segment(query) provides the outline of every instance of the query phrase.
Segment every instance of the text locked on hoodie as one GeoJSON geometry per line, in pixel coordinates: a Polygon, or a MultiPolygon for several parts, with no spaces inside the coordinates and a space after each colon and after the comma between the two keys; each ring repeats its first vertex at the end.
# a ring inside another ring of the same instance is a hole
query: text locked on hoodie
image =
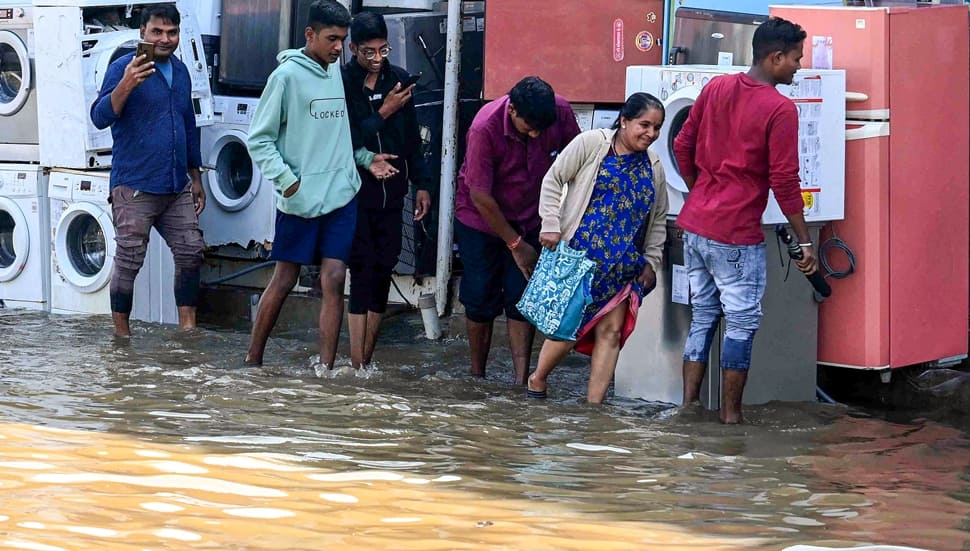
{"type": "Polygon", "coordinates": [[[413,99],[386,120],[378,112],[386,97],[398,83],[406,80],[409,76],[406,70],[385,62],[375,84],[374,90],[366,89],[364,82],[368,72],[353,59],[342,68],[350,118],[354,149],[363,148],[372,153],[389,153],[399,156],[391,162],[400,172],[393,177],[382,180],[376,178],[363,166],[359,170],[362,183],[358,198],[360,207],[374,209],[401,209],[411,183],[417,189],[430,190],[431,172],[423,155],[422,140],[413,99]]]}
{"type": "Polygon", "coordinates": [[[247,141],[250,154],[264,176],[274,182],[278,209],[285,213],[306,218],[321,216],[346,205],[353,199],[360,187],[360,179],[356,168],[343,84],[338,64],[330,64],[326,69],[298,49],[282,51],[276,58],[280,65],[270,76],[254,114],[247,141]],[[282,193],[299,180],[300,186],[292,196],[284,197],[282,193]]]}

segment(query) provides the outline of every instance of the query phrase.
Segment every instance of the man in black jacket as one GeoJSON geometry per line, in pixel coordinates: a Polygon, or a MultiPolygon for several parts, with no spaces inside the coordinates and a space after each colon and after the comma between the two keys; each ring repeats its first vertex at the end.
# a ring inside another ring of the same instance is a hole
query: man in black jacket
{"type": "Polygon", "coordinates": [[[383,16],[363,11],[355,16],[351,25],[350,50],[354,57],[342,68],[345,90],[355,150],[363,146],[372,152],[396,155],[390,162],[396,170],[390,177],[378,179],[365,169],[358,167],[362,182],[358,197],[358,210],[356,232],[349,264],[351,278],[349,316],[352,364],[356,368],[369,365],[375,348],[382,316],[386,309],[392,274],[402,247],[402,208],[411,182],[416,186],[414,220],[419,222],[430,210],[430,195],[427,190],[431,179],[430,171],[422,155],[420,134],[412,98],[414,85],[404,86],[409,76],[408,71],[387,62],[391,50],[387,40],[388,32],[383,16]]]}

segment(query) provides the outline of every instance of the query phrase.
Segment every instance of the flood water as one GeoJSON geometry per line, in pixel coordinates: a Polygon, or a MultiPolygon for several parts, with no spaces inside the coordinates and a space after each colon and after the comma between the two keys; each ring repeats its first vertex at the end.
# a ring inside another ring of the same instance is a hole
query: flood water
{"type": "Polygon", "coordinates": [[[823,404],[778,404],[746,409],[749,425],[725,428],[707,411],[676,412],[660,404],[615,399],[601,407],[583,404],[586,376],[583,357],[573,358],[550,379],[551,399],[544,403],[527,402],[522,389],[511,385],[509,355],[498,352],[486,381],[464,377],[467,343],[457,338],[436,343],[425,341],[419,316],[410,314],[389,319],[375,371],[362,377],[338,369],[334,377],[316,378],[309,366],[314,346],[313,331],[271,338],[264,368],[241,367],[247,334],[206,328],[184,334],[168,326],[136,325],[130,345],[112,339],[107,317],[61,317],[0,311],[0,549],[109,549],[780,549],[800,543],[833,547],[880,543],[953,550],[970,549],[970,440],[961,420],[921,417],[888,420],[877,413],[823,404]]]}

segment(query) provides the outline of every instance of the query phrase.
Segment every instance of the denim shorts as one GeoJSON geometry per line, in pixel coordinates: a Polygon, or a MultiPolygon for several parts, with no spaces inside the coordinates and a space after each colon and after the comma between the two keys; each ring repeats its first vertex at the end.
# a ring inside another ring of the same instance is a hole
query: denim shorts
{"type": "MultiPolygon", "coordinates": [[[[499,238],[467,226],[456,219],[454,223],[454,229],[459,248],[463,267],[459,293],[460,301],[465,308],[466,317],[473,322],[486,323],[491,322],[504,311],[506,318],[517,321],[526,321],[515,306],[524,292],[528,282],[515,263],[511,252],[503,241],[499,238]]],[[[540,250],[538,240],[539,228],[523,234],[523,241],[533,246],[537,252],[540,250]]]]}
{"type": "Polygon", "coordinates": [[[357,202],[356,198],[346,205],[328,213],[314,218],[305,218],[277,211],[274,242],[270,257],[271,260],[307,265],[317,265],[325,258],[336,259],[348,264],[354,237],[357,212],[357,202]]]}
{"type": "Polygon", "coordinates": [[[688,361],[708,362],[712,340],[722,314],[727,324],[721,351],[721,367],[727,369],[749,369],[754,335],[759,327],[762,316],[761,301],[766,287],[766,247],[764,243],[753,245],[732,245],[722,243],[685,231],[684,256],[689,279],[692,313],[691,326],[685,346],[684,359],[688,361]]]}

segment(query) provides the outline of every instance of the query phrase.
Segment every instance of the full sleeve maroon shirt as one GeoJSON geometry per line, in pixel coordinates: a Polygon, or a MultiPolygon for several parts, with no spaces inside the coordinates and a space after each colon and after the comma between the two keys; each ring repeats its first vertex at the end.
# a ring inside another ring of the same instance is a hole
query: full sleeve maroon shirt
{"type": "Polygon", "coordinates": [[[774,87],[742,73],[717,77],[704,87],[675,141],[674,150],[680,172],[685,177],[696,175],[696,181],[677,220],[678,226],[693,233],[727,244],[750,245],[761,243],[764,238],[761,221],[771,189],[784,215],[801,212],[804,206],[800,190],[798,144],[798,112],[793,102],[779,93],[774,87]]]}

